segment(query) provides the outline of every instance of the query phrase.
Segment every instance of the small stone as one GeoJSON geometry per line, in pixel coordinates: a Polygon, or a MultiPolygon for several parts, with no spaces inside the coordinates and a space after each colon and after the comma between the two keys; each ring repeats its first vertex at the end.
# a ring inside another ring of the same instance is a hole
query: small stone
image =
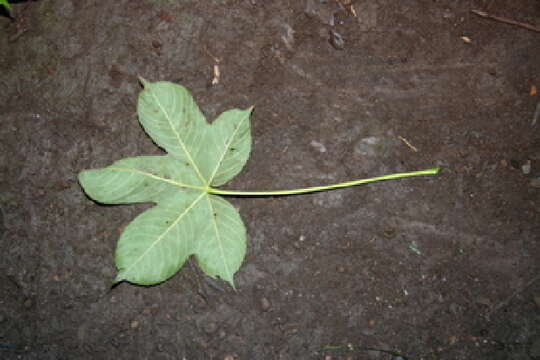
{"type": "Polygon", "coordinates": [[[234,356],[230,354],[228,354],[224,356],[224,360],[235,360],[234,356]]]}
{"type": "Polygon", "coordinates": [[[214,322],[210,322],[206,324],[205,323],[204,330],[207,334],[211,334],[215,332],[216,331],[218,327],[216,323],[214,322]]]}
{"type": "Polygon", "coordinates": [[[540,296],[534,296],[534,301],[536,305],[536,306],[540,308],[540,296]]]}
{"type": "Polygon", "coordinates": [[[337,50],[341,50],[344,49],[345,43],[342,36],[337,32],[331,29],[329,31],[329,41],[332,46],[333,47],[337,50]]]}
{"type": "Polygon", "coordinates": [[[345,271],[345,267],[341,265],[337,268],[338,273],[344,273],[345,271]]]}
{"type": "Polygon", "coordinates": [[[485,297],[477,297],[476,299],[476,303],[482,305],[489,307],[493,304],[492,303],[491,300],[485,297]]]}
{"type": "Polygon", "coordinates": [[[25,300],[23,304],[24,307],[27,308],[33,307],[32,306],[33,304],[31,298],[30,300],[29,298],[25,300]]]}
{"type": "Polygon", "coordinates": [[[266,312],[267,311],[270,309],[271,305],[268,299],[264,297],[262,297],[260,301],[260,303],[262,311],[266,312]]]}
{"type": "Polygon", "coordinates": [[[315,140],[312,140],[310,144],[313,147],[318,151],[322,153],[325,153],[327,150],[324,144],[315,140]]]}
{"type": "Polygon", "coordinates": [[[133,320],[130,325],[131,328],[134,329],[138,328],[139,326],[139,321],[135,320],[133,320]]]}
{"type": "Polygon", "coordinates": [[[528,160],[521,166],[522,173],[526,175],[530,174],[531,170],[531,162],[532,161],[528,160]]]}

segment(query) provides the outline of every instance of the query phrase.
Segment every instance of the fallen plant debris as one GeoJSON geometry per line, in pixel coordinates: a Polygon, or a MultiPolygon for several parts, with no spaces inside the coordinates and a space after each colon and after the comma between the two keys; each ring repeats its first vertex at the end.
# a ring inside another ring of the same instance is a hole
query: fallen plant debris
{"type": "Polygon", "coordinates": [[[289,190],[267,191],[247,191],[221,190],[217,188],[230,180],[240,172],[249,158],[251,148],[250,115],[253,108],[244,110],[234,109],[223,112],[212,124],[208,123],[189,93],[184,87],[168,82],[158,82],[152,83],[140,78],[144,88],[138,99],[138,112],[140,123],[156,144],[166,150],[167,154],[162,156],[141,156],[122,159],[103,169],[84,170],[79,173],[79,182],[88,196],[98,202],[106,204],[122,204],[154,201],[157,205],[137,216],[123,231],[118,242],[115,257],[118,273],[114,282],[126,281],[142,285],[152,285],[165,281],[174,275],[191,255],[195,256],[201,269],[212,278],[218,277],[226,281],[234,288],[233,277],[243,261],[246,250],[246,230],[239,213],[231,204],[220,196],[280,196],[302,194],[354,186],[378,181],[428,175],[435,175],[439,172],[437,168],[350,181],[336,184],[289,190]]]}
{"type": "Polygon", "coordinates": [[[478,10],[471,10],[473,13],[484,18],[486,18],[498,21],[504,23],[517,26],[533,31],[540,32],[540,27],[539,27],[529,24],[521,22],[511,19],[494,15],[488,13],[484,11],[478,10]]]}

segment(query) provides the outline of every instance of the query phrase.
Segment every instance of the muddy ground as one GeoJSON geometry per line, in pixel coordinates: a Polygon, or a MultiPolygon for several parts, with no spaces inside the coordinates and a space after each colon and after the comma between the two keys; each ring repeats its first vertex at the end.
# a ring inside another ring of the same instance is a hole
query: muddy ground
{"type": "Polygon", "coordinates": [[[540,33],[472,14],[475,9],[540,26],[540,2],[533,0],[514,2],[491,0],[353,1],[352,7],[330,0],[109,1],[45,0],[13,3],[12,19],[0,17],[0,206],[0,359],[19,359],[540,359],[540,120],[532,121],[540,97],[533,89],[540,86],[540,33]],[[286,189],[440,166],[444,169],[439,176],[392,181],[330,192],[294,197],[228,199],[239,209],[249,234],[248,254],[235,278],[237,292],[222,282],[205,277],[193,260],[168,282],[147,288],[124,283],[110,288],[116,272],[113,255],[118,235],[131,219],[150,205],[101,206],[86,198],[77,181],[78,171],[105,166],[126,156],[161,153],[142,130],[136,118],[136,100],[141,88],[136,78],[173,81],[188,87],[210,120],[227,108],[256,106],[252,117],[253,151],[245,170],[225,188],[244,189],[286,189]],[[217,65],[220,78],[213,81],[217,65]]]}

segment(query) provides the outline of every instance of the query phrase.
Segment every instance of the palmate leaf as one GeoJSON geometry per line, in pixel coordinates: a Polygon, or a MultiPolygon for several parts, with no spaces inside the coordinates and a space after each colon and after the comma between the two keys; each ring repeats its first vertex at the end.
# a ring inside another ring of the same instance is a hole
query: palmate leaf
{"type": "Polygon", "coordinates": [[[234,109],[222,113],[211,125],[207,122],[187,90],[181,86],[167,82],[150,83],[141,78],[144,88],[139,97],[138,106],[139,119],[144,129],[167,154],[162,156],[144,156],[122,159],[103,169],[85,170],[79,174],[79,181],[89,197],[104,204],[121,204],[143,202],[154,202],[155,206],[136,217],[125,229],[119,239],[115,256],[118,273],[115,281],[128,281],[136,284],[150,285],[165,281],[176,273],[190,256],[194,255],[203,271],[211,277],[218,277],[230,283],[234,288],[233,277],[243,261],[246,249],[246,230],[237,210],[219,195],[264,196],[278,196],[308,193],[349,187],[379,181],[437,174],[440,169],[436,168],[355,180],[335,184],[288,190],[264,191],[241,191],[217,189],[239,173],[248,159],[251,148],[250,119],[251,109],[243,110],[234,109]]]}
{"type": "Polygon", "coordinates": [[[246,110],[229,110],[220,115],[210,126],[187,90],[181,86],[167,82],[151,83],[141,79],[144,89],[139,96],[138,107],[139,119],[143,127],[156,143],[168,153],[163,156],[145,156],[122,159],[103,169],[85,170],[79,174],[79,181],[89,197],[99,202],[107,204],[120,204],[142,202],[155,202],[155,206],[136,217],[124,230],[118,242],[115,257],[118,274],[115,281],[128,281],[136,284],[149,285],[165,281],[176,273],[190,256],[194,255],[199,265],[208,276],[221,278],[234,286],[233,276],[242,263],[246,249],[246,230],[237,210],[224,199],[211,193],[212,187],[224,184],[240,172],[249,157],[251,146],[250,121],[251,108],[246,110]]]}

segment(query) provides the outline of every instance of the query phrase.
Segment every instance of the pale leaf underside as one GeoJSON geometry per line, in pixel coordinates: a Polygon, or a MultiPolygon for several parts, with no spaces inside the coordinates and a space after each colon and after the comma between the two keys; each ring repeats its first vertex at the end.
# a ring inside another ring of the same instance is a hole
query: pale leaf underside
{"type": "Polygon", "coordinates": [[[436,175],[440,169],[436,168],[349,181],[336,184],[289,190],[263,191],[238,191],[217,189],[239,173],[247,161],[251,148],[250,121],[251,108],[246,110],[233,109],[222,113],[212,124],[208,124],[188,91],[181,86],[167,82],[150,83],[141,78],[144,88],[139,97],[138,108],[139,119],[144,129],[167,154],[162,156],[142,156],[122,159],[103,169],[85,170],[79,174],[79,181],[89,197],[99,202],[107,204],[120,204],[144,202],[154,202],[155,206],[136,217],[124,230],[118,241],[115,257],[118,273],[115,281],[127,281],[138,284],[149,285],[165,281],[176,273],[191,255],[195,256],[200,267],[208,276],[222,278],[234,287],[233,278],[244,258],[246,249],[246,231],[237,209],[218,195],[265,196],[289,195],[328,190],[400,178],[429,175],[436,175]]]}
{"type": "Polygon", "coordinates": [[[80,173],[79,180],[88,196],[101,203],[114,204],[145,202],[155,202],[155,206],[136,217],[124,230],[118,242],[115,257],[118,273],[116,280],[148,285],[165,281],[176,273],[190,256],[194,255],[201,269],[209,276],[222,278],[233,286],[233,277],[243,261],[246,248],[246,230],[237,210],[228,202],[219,196],[210,194],[207,190],[225,183],[239,173],[249,157],[251,142],[249,117],[251,110],[229,110],[220,115],[212,124],[208,124],[192,98],[185,88],[168,82],[149,83],[143,80],[144,88],[139,97],[138,112],[140,121],[145,130],[160,147],[167,151],[168,155],[160,156],[144,156],[122,159],[103,169],[85,170],[80,173]]]}

